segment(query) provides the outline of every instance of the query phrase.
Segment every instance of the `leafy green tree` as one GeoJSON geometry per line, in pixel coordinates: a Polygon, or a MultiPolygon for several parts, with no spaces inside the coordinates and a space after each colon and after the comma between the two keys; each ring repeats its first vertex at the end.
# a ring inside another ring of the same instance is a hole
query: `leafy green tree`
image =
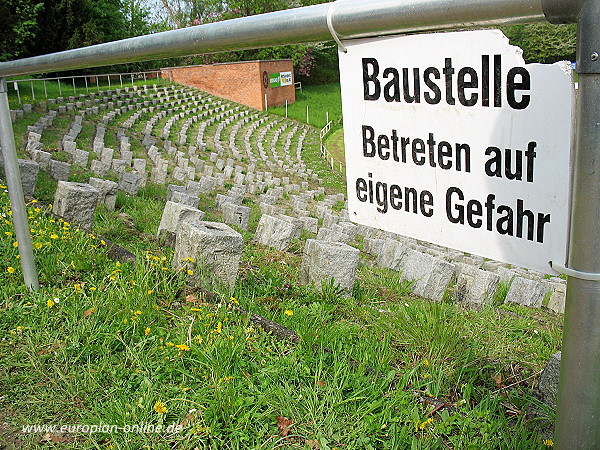
{"type": "Polygon", "coordinates": [[[0,5],[0,43],[0,61],[12,60],[27,56],[31,47],[36,34],[40,12],[43,10],[43,2],[32,0],[1,0],[0,5]]]}
{"type": "Polygon", "coordinates": [[[526,62],[551,63],[562,60],[566,60],[575,61],[576,53],[577,32],[575,24],[563,25],[554,25],[543,22],[538,23],[522,24],[503,27],[502,30],[509,39],[511,44],[519,46],[523,49],[523,56],[526,62]]]}

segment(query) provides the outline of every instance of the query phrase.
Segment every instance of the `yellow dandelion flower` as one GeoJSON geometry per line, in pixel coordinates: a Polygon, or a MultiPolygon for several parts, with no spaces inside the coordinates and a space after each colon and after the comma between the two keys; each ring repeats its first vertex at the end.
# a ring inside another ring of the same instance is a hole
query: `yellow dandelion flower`
{"type": "Polygon", "coordinates": [[[13,247],[17,248],[18,246],[18,241],[16,241],[13,243],[13,247]]]}
{"type": "Polygon", "coordinates": [[[194,336],[194,340],[199,344],[202,344],[203,342],[203,337],[199,335],[195,335],[197,336],[194,336]]]}
{"type": "Polygon", "coordinates": [[[187,275],[192,275],[194,274],[193,270],[187,270],[187,275]]]}
{"type": "Polygon", "coordinates": [[[164,414],[164,413],[168,412],[168,410],[165,404],[159,401],[157,401],[154,406],[153,408],[156,413],[160,415],[164,414]]]}
{"type": "Polygon", "coordinates": [[[16,270],[14,267],[10,266],[7,268],[7,272],[11,274],[15,273],[15,269],[16,270]]]}
{"type": "Polygon", "coordinates": [[[139,310],[137,310],[133,313],[136,315],[140,315],[143,313],[139,310]]]}
{"type": "Polygon", "coordinates": [[[238,300],[234,297],[230,297],[230,301],[236,304],[239,304],[238,300]]]}
{"type": "Polygon", "coordinates": [[[52,299],[48,299],[47,302],[47,306],[48,308],[52,308],[55,304],[55,303],[52,299]]]}
{"type": "Polygon", "coordinates": [[[99,242],[103,245],[106,245],[106,242],[103,240],[102,240],[99,242]]]}
{"type": "Polygon", "coordinates": [[[151,329],[150,327],[146,327],[144,331],[144,335],[146,335],[146,336],[150,334],[151,333],[151,329]]]}
{"type": "Polygon", "coordinates": [[[34,211],[37,213],[41,212],[41,208],[34,208],[34,211]]]}
{"type": "Polygon", "coordinates": [[[543,445],[547,447],[553,447],[554,445],[554,441],[551,439],[547,439],[543,441],[543,445]]]}
{"type": "Polygon", "coordinates": [[[184,344],[179,344],[174,346],[181,351],[189,351],[190,349],[190,347],[188,345],[184,344]]]}
{"type": "Polygon", "coordinates": [[[34,245],[35,248],[37,249],[41,249],[43,245],[42,243],[38,242],[37,241],[34,245]]]}
{"type": "MultiPolygon", "coordinates": [[[[116,267],[121,267],[121,263],[118,261],[115,263],[116,267]]],[[[104,243],[102,240],[101,243],[104,243]]]]}
{"type": "Polygon", "coordinates": [[[217,334],[222,332],[222,322],[218,322],[216,329],[217,334]]]}
{"type": "Polygon", "coordinates": [[[154,290],[151,289],[147,291],[148,296],[149,295],[154,293],[154,290]]]}
{"type": "Polygon", "coordinates": [[[201,309],[196,307],[192,307],[191,309],[190,307],[190,311],[196,312],[200,312],[202,311],[201,309]]]}
{"type": "Polygon", "coordinates": [[[4,232],[6,236],[12,236],[12,232],[8,231],[6,231],[4,232]]]}
{"type": "Polygon", "coordinates": [[[175,346],[175,344],[171,342],[167,342],[166,345],[166,346],[171,347],[175,346]]]}
{"type": "Polygon", "coordinates": [[[294,314],[292,310],[286,310],[285,309],[284,314],[288,316],[292,316],[294,314]]]}
{"type": "Polygon", "coordinates": [[[58,235],[54,233],[53,232],[50,236],[51,239],[58,239],[58,235]]]}

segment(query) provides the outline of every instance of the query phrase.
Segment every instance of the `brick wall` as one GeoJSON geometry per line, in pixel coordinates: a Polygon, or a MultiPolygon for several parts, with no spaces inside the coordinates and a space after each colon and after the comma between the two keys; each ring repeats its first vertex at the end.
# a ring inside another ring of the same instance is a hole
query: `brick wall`
{"type": "Polygon", "coordinates": [[[216,96],[224,98],[261,110],[265,110],[265,93],[268,107],[285,105],[286,100],[290,103],[295,102],[295,89],[293,85],[271,88],[268,82],[268,78],[271,73],[282,72],[293,72],[293,62],[289,60],[276,60],[272,61],[255,61],[169,68],[163,70],[163,78],[169,78],[174,82],[200,89],[216,96]],[[266,86],[262,79],[265,73],[267,77],[266,86]]]}

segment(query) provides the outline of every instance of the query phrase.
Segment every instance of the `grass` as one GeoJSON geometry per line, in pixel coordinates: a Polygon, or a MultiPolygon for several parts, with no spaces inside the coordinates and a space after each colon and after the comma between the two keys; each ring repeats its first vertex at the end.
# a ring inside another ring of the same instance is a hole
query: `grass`
{"type": "MultiPolygon", "coordinates": [[[[327,116],[334,122],[334,126],[341,126],[341,119],[342,115],[340,86],[338,82],[334,84],[320,85],[312,85],[303,87],[302,91],[296,91],[296,102],[288,106],[288,118],[294,119],[308,124],[320,129],[324,127],[327,123],[327,116]],[[308,108],[308,121],[307,118],[307,106],[308,108]]],[[[285,106],[269,108],[269,112],[278,115],[285,116],[286,110],[285,106]]]]}
{"type": "Polygon", "coordinates": [[[345,164],[345,157],[344,138],[343,129],[337,129],[329,134],[325,141],[324,145],[337,162],[339,161],[345,164]]]}
{"type": "Polygon", "coordinates": [[[80,448],[332,449],[473,448],[545,448],[537,432],[527,426],[524,411],[531,400],[531,382],[560,341],[559,317],[525,309],[471,309],[447,303],[434,303],[412,297],[393,271],[361,267],[352,296],[346,297],[329,288],[321,293],[298,282],[301,255],[276,251],[246,242],[238,282],[232,298],[220,293],[210,301],[199,292],[186,290],[186,273],[171,269],[172,251],[160,248],[153,238],[165,193],[151,184],[138,197],[118,196],[116,212],[98,210],[94,235],[51,217],[40,203],[29,203],[28,210],[42,289],[36,294],[23,289],[5,187],[0,194],[0,249],[4,256],[0,264],[0,393],[1,420],[8,425],[0,430],[0,441],[28,448],[52,444],[59,447],[80,448]],[[300,342],[279,341],[236,310],[240,306],[297,332],[300,342]],[[100,235],[117,228],[110,237],[137,254],[136,266],[110,260],[100,235]],[[28,425],[79,425],[64,432],[21,432],[28,425]],[[124,433],[132,426],[171,427],[171,432],[124,433]],[[114,426],[95,433],[83,432],[85,424],[114,426]],[[434,413],[430,398],[441,400],[444,405],[434,413]],[[127,225],[117,225],[123,212],[128,214],[127,225]]]}
{"type": "MultiPolygon", "coordinates": [[[[119,193],[115,212],[97,207],[93,234],[52,217],[47,206],[53,201],[56,183],[41,171],[34,201],[27,206],[41,290],[33,294],[24,289],[6,189],[0,185],[0,384],[0,447],[29,448],[52,446],[57,448],[340,449],[428,449],[432,448],[537,449],[546,447],[535,426],[552,422],[552,412],[533,424],[524,413],[533,400],[532,387],[549,356],[560,348],[561,316],[501,303],[509,286],[502,286],[492,305],[477,309],[447,302],[436,303],[414,297],[395,271],[370,267],[366,258],[361,262],[351,295],[326,282],[319,290],[299,283],[304,240],[315,236],[305,232],[288,253],[276,251],[251,242],[260,216],[258,205],[247,198],[243,202],[252,209],[249,230],[242,233],[245,243],[234,293],[216,289],[211,293],[188,287],[188,281],[204,269],[194,262],[186,271],[172,269],[173,250],[161,247],[155,237],[164,207],[165,187],[150,183],[134,197],[119,193]],[[250,319],[240,308],[285,326],[300,336],[297,342],[278,339],[250,319]],[[135,265],[110,259],[106,244],[109,239],[137,255],[135,265]],[[63,431],[50,429],[50,425],[72,425],[63,431]],[[146,432],[129,432],[135,426],[144,428],[146,432]]],[[[322,177],[329,193],[345,190],[345,178],[326,169],[315,142],[306,146],[305,163],[322,177]]],[[[201,195],[199,206],[209,220],[220,220],[213,195],[201,195]]],[[[106,130],[111,139],[127,114],[117,117],[106,130]]],[[[86,182],[89,172],[74,168],[70,180],[86,182]]],[[[52,145],[61,135],[44,130],[45,143],[52,145]]],[[[55,127],[66,130],[72,118],[55,121],[55,127]]],[[[14,126],[24,134],[29,114],[14,126]]],[[[248,127],[241,127],[238,137],[240,150],[248,127]]],[[[87,125],[81,141],[90,141],[92,128],[87,125]]],[[[267,144],[281,124],[266,133],[267,144]]],[[[288,130],[281,132],[276,152],[287,134],[288,130]]],[[[330,89],[321,89],[324,98],[330,89]]],[[[343,209],[341,201],[333,209],[343,209]]]]}

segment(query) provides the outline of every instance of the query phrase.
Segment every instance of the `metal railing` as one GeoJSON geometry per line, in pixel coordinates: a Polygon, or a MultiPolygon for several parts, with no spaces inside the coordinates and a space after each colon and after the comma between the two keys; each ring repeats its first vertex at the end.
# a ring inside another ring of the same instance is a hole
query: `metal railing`
{"type": "Polygon", "coordinates": [[[322,4],[202,25],[14,61],[0,63],[0,136],[14,223],[26,285],[33,290],[39,289],[33,256],[8,103],[6,79],[1,77],[86,68],[196,54],[282,45],[397,34],[522,23],[546,19],[553,23],[578,23],[578,46],[579,98],[575,149],[569,263],[572,274],[568,281],[560,384],[558,397],[557,448],[600,448],[600,435],[597,422],[600,415],[600,264],[600,175],[597,152],[600,145],[600,32],[597,19],[600,15],[600,0],[345,0],[326,4],[322,4]]]}
{"type": "Polygon", "coordinates": [[[59,96],[63,95],[62,91],[72,91],[72,95],[77,95],[77,80],[80,84],[83,80],[84,86],[79,87],[80,90],[85,90],[87,94],[95,85],[98,92],[100,89],[100,80],[105,78],[109,88],[112,88],[111,79],[116,80],[118,85],[122,88],[124,87],[124,79],[127,84],[130,80],[132,87],[136,79],[139,80],[157,79],[162,81],[161,76],[163,70],[151,70],[153,71],[100,74],[96,75],[77,75],[61,77],[50,77],[38,78],[18,79],[10,80],[9,83],[13,85],[13,89],[16,91],[19,103],[21,103],[20,84],[28,84],[31,91],[32,100],[36,100],[35,86],[42,82],[44,97],[48,98],[47,82],[54,82],[58,85],[59,96]]]}

